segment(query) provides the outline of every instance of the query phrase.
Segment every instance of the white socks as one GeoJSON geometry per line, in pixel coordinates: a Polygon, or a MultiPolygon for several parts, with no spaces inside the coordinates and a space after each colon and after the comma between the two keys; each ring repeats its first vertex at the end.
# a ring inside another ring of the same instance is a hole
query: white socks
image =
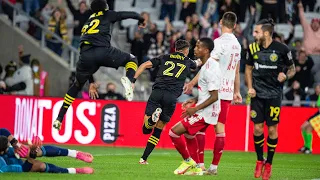
{"type": "Polygon", "coordinates": [[[219,167],[216,165],[211,164],[209,168],[210,170],[217,169],[219,167]]]}
{"type": "Polygon", "coordinates": [[[76,174],[76,169],[74,168],[66,168],[68,169],[68,173],[71,174],[76,174]]]}
{"type": "Polygon", "coordinates": [[[77,152],[76,150],[68,150],[68,156],[71,157],[76,158],[77,152]]]}

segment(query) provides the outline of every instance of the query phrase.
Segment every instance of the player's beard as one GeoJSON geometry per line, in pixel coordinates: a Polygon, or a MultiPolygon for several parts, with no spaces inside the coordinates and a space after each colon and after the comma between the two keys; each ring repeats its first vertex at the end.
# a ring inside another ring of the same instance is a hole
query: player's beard
{"type": "Polygon", "coordinates": [[[265,41],[265,37],[262,36],[260,39],[256,38],[256,42],[260,45],[262,46],[263,45],[265,41]]]}

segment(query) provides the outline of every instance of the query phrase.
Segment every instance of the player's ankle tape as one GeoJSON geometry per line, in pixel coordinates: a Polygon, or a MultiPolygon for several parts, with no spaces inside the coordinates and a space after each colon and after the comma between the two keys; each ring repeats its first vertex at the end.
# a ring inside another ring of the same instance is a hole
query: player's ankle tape
{"type": "Polygon", "coordinates": [[[12,146],[18,143],[18,140],[14,138],[10,141],[10,143],[12,146]]]}

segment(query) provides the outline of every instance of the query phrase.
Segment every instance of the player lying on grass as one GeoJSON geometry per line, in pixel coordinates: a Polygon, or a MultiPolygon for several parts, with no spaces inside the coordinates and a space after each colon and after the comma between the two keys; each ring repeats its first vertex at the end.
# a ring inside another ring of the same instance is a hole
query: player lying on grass
{"type": "MultiPolygon", "coordinates": [[[[61,148],[56,146],[44,145],[46,146],[41,146],[39,150],[37,152],[37,157],[41,157],[43,156],[50,157],[63,156],[67,156],[81,160],[85,162],[90,163],[93,161],[93,156],[89,153],[82,152],[74,150],[61,148]]],[[[18,157],[25,158],[29,157],[30,152],[29,150],[29,146],[27,146],[23,144],[18,142],[18,141],[10,132],[10,131],[4,128],[0,128],[0,135],[7,137],[10,143],[14,149],[15,153],[18,157]]]]}
{"type": "Polygon", "coordinates": [[[14,150],[10,145],[9,139],[5,136],[0,135],[0,172],[37,172],[58,173],[81,174],[91,174],[93,173],[93,169],[89,167],[79,168],[62,168],[52,164],[43,162],[36,160],[35,160],[37,156],[38,151],[40,148],[42,143],[39,137],[34,138],[32,143],[28,146],[29,151],[29,155],[24,162],[20,159],[17,159],[15,155],[14,150]]]}
{"type": "Polygon", "coordinates": [[[147,159],[159,141],[162,131],[165,126],[170,120],[175,110],[177,99],[182,93],[184,84],[187,77],[190,72],[190,69],[194,69],[197,67],[197,63],[186,56],[189,54],[190,43],[184,40],[177,40],[175,43],[175,52],[171,54],[168,54],[154,58],[142,64],[138,69],[134,77],[136,79],[147,68],[151,68],[160,67],[154,84],[152,90],[152,92],[148,100],[144,118],[144,123],[142,129],[144,134],[150,134],[154,130],[152,134],[148,140],[145,150],[139,162],[141,164],[148,164],[147,159]]]}
{"type": "Polygon", "coordinates": [[[212,58],[210,58],[210,53],[214,45],[213,41],[209,38],[201,38],[196,44],[195,51],[195,55],[200,58],[203,64],[198,74],[199,74],[198,85],[199,97],[188,100],[183,105],[184,111],[182,115],[182,120],[172,127],[169,133],[171,139],[175,147],[184,159],[182,163],[174,172],[174,174],[197,175],[202,175],[203,172],[199,165],[198,147],[198,143],[195,137],[198,132],[204,130],[211,124],[216,126],[217,124],[220,111],[220,100],[218,97],[218,93],[220,86],[221,78],[221,74],[218,62],[212,58]],[[184,135],[187,143],[185,143],[180,135],[184,135]],[[195,103],[196,107],[192,107],[195,103]]]}

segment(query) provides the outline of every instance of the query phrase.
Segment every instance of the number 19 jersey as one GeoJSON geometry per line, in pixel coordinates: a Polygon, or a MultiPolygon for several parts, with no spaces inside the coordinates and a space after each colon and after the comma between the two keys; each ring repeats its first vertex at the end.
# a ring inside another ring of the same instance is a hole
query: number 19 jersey
{"type": "Polygon", "coordinates": [[[219,96],[221,100],[233,100],[234,87],[235,75],[237,67],[238,62],[239,63],[241,56],[241,46],[234,34],[228,33],[224,33],[218,38],[214,40],[214,48],[212,52],[211,53],[211,58],[218,60],[220,65],[220,69],[222,74],[221,82],[219,92],[219,96]]]}

